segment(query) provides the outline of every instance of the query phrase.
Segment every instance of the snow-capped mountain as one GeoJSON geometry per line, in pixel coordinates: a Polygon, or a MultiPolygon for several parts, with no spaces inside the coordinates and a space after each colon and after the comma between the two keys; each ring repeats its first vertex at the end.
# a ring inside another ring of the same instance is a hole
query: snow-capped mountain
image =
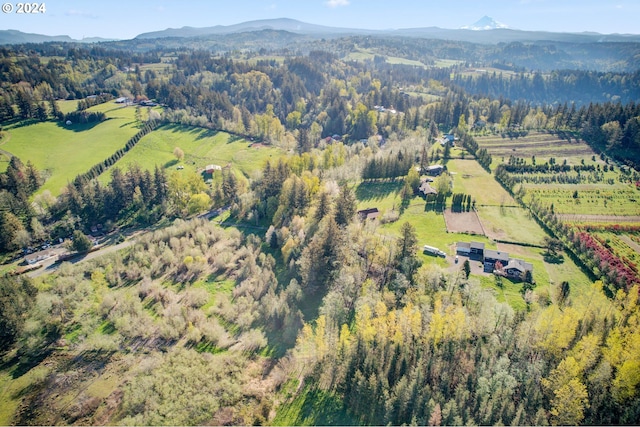
{"type": "Polygon", "coordinates": [[[460,28],[463,29],[478,31],[483,30],[501,29],[505,29],[510,28],[504,24],[499,22],[488,16],[484,16],[479,20],[471,25],[467,25],[460,28]]]}

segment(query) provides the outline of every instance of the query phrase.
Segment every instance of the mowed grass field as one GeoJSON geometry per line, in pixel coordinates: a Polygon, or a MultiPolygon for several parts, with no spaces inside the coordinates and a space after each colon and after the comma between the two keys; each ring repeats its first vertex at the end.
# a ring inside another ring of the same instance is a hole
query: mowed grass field
{"type": "Polygon", "coordinates": [[[542,244],[544,238],[547,234],[530,215],[529,211],[519,207],[479,206],[477,210],[484,229],[488,236],[493,239],[510,241],[538,245],[542,244]]]}
{"type": "Polygon", "coordinates": [[[249,141],[234,136],[225,132],[213,131],[202,128],[177,125],[164,125],[142,138],[135,147],[128,152],[114,166],[124,169],[133,164],[137,164],[143,169],[155,169],[156,165],[163,168],[175,168],[179,165],[183,165],[186,169],[201,170],[208,164],[216,164],[223,167],[228,164],[235,170],[248,177],[253,171],[261,169],[269,158],[276,158],[283,152],[276,147],[257,145],[251,146],[249,141]],[[173,153],[177,146],[185,153],[184,159],[179,163],[173,153]]]}
{"type": "Polygon", "coordinates": [[[473,159],[454,159],[447,162],[447,168],[453,177],[453,193],[463,193],[470,194],[476,201],[476,206],[518,206],[517,202],[506,192],[498,182],[473,159]]]}
{"type": "MultiPolygon", "coordinates": [[[[91,108],[90,111],[104,111],[109,118],[102,123],[74,124],[67,126],[58,122],[51,121],[28,124],[16,123],[4,128],[4,136],[0,142],[0,148],[18,157],[25,163],[30,160],[47,179],[39,191],[49,190],[54,195],[60,194],[63,187],[80,173],[84,173],[95,164],[102,161],[124,146],[128,140],[140,130],[135,119],[135,107],[123,107],[112,102],[108,102],[91,108]]],[[[74,101],[60,103],[61,109],[69,109],[74,101]]]]}
{"type": "Polygon", "coordinates": [[[565,160],[571,165],[580,163],[583,158],[587,164],[599,163],[604,164],[590,147],[583,141],[572,138],[568,140],[552,134],[539,132],[530,132],[527,136],[511,138],[505,134],[505,136],[500,135],[482,136],[475,138],[480,147],[485,148],[493,157],[494,165],[502,162],[503,156],[505,162],[512,156],[529,159],[534,155],[538,163],[543,163],[552,157],[556,159],[556,163],[560,164],[565,160]],[[593,156],[597,156],[595,162],[591,160],[593,156]]]}

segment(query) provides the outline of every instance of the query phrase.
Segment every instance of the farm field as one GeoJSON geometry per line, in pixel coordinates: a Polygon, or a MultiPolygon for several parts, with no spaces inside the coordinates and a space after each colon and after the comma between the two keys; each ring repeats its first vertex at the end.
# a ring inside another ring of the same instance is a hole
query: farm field
{"type": "Polygon", "coordinates": [[[557,185],[525,185],[527,192],[524,201],[529,204],[534,196],[544,206],[554,205],[554,211],[558,214],[622,216],[640,216],[640,192],[631,186],[619,183],[614,186],[604,184],[578,185],[565,184],[557,185]]]}
{"type": "Polygon", "coordinates": [[[453,177],[453,193],[463,193],[470,194],[476,201],[476,206],[518,206],[517,202],[502,187],[498,182],[473,159],[456,159],[447,161],[447,168],[453,177]]]}
{"type": "MultiPolygon", "coordinates": [[[[428,68],[425,64],[419,61],[398,57],[384,55],[387,63],[392,64],[397,64],[410,65],[424,68],[428,68]]],[[[362,61],[367,60],[372,60],[376,54],[367,49],[358,49],[358,51],[349,53],[346,58],[348,60],[362,61]]]]}
{"type": "Polygon", "coordinates": [[[627,216],[605,215],[577,214],[556,214],[557,217],[564,222],[572,224],[583,223],[590,223],[607,224],[611,225],[623,223],[625,224],[630,223],[635,223],[640,224],[640,216],[627,216]]]}
{"type": "Polygon", "coordinates": [[[529,244],[540,245],[547,234],[530,215],[528,211],[519,207],[481,206],[477,208],[479,217],[489,238],[493,239],[520,242],[529,244]]]}
{"type": "Polygon", "coordinates": [[[640,246],[634,239],[638,240],[638,235],[629,235],[623,234],[619,235],[609,231],[592,232],[591,233],[602,242],[617,256],[627,264],[636,266],[640,265],[640,246]]]}
{"type": "Polygon", "coordinates": [[[548,133],[536,132],[531,132],[527,135],[518,138],[498,135],[475,137],[477,143],[488,151],[494,157],[494,164],[501,161],[502,156],[506,160],[511,156],[519,157],[529,159],[533,156],[541,163],[552,157],[560,164],[565,160],[571,165],[580,163],[583,158],[587,164],[597,163],[604,164],[599,158],[589,145],[582,141],[571,138],[571,140],[563,139],[556,135],[548,133]],[[593,156],[597,156],[595,162],[591,160],[593,156]]]}
{"type": "Polygon", "coordinates": [[[126,144],[127,140],[139,131],[138,124],[135,119],[135,108],[118,106],[111,102],[92,107],[89,111],[104,111],[109,118],[102,123],[76,124],[67,127],[60,123],[51,121],[24,125],[16,124],[5,127],[5,135],[0,144],[0,149],[19,157],[25,165],[29,159],[42,173],[46,180],[39,192],[49,190],[54,195],[58,195],[66,184],[79,174],[87,171],[91,166],[104,160],[126,144]]]}
{"type": "Polygon", "coordinates": [[[144,169],[154,169],[156,165],[165,168],[176,166],[178,162],[172,151],[177,147],[181,148],[185,155],[181,164],[196,171],[211,163],[224,166],[231,162],[232,167],[248,177],[250,173],[261,168],[269,157],[280,155],[281,150],[277,148],[259,145],[253,146],[247,141],[224,132],[211,131],[203,128],[189,127],[178,125],[164,125],[142,138],[136,146],[124,155],[116,166],[125,169],[128,165],[137,164],[144,169]]]}

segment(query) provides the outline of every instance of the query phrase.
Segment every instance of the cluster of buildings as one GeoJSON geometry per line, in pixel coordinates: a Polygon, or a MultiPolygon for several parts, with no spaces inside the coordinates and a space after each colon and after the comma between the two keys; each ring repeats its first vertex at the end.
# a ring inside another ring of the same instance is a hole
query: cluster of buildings
{"type": "Polygon", "coordinates": [[[471,242],[458,242],[456,245],[456,253],[467,256],[471,259],[482,261],[484,265],[484,272],[497,272],[511,278],[524,280],[527,275],[527,270],[531,275],[533,271],[533,265],[520,259],[510,257],[509,253],[485,248],[485,244],[473,241],[471,242]]]}

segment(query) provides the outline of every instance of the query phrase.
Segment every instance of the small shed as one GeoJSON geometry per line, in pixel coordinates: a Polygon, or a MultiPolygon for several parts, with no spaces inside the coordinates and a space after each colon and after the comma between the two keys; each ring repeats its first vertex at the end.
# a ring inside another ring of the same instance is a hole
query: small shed
{"type": "Polygon", "coordinates": [[[376,219],[380,213],[376,206],[372,208],[361,210],[357,212],[358,216],[361,221],[370,220],[376,219]]]}
{"type": "Polygon", "coordinates": [[[213,174],[215,171],[219,171],[222,170],[222,167],[218,165],[212,164],[205,166],[205,172],[209,174],[213,174]]]}

